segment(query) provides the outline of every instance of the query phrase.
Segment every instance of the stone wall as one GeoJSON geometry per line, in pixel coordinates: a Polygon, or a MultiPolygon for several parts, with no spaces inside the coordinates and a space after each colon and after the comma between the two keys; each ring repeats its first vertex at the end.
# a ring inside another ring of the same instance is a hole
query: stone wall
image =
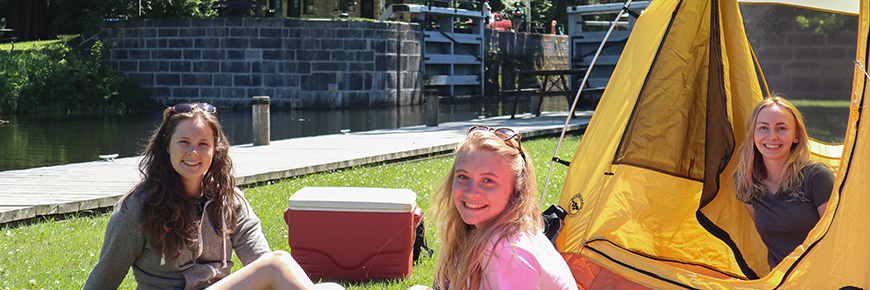
{"type": "Polygon", "coordinates": [[[768,84],[771,93],[780,93],[791,99],[818,100],[849,100],[851,91],[857,36],[858,21],[857,16],[838,15],[834,20],[843,22],[819,28],[819,25],[810,25],[803,29],[796,19],[811,19],[815,16],[831,16],[827,13],[818,12],[778,5],[739,5],[743,16],[748,38],[755,52],[768,84]]]}
{"type": "Polygon", "coordinates": [[[108,51],[104,53],[104,60],[127,77],[143,85],[153,99],[166,104],[191,101],[208,102],[221,107],[249,107],[253,96],[270,96],[273,106],[300,108],[373,107],[421,104],[423,99],[422,90],[415,81],[421,72],[419,29],[416,24],[372,21],[253,18],[220,18],[216,19],[187,19],[137,20],[112,23],[99,34],[108,51]]]}

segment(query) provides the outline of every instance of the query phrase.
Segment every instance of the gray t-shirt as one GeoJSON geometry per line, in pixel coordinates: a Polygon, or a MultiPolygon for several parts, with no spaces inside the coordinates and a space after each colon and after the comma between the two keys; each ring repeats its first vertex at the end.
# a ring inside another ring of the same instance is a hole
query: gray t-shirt
{"type": "Polygon", "coordinates": [[[804,177],[802,185],[796,188],[781,191],[775,195],[767,194],[752,199],[749,203],[753,206],[755,226],[762,240],[768,249],[768,264],[773,268],[803,242],[820,219],[817,208],[828,201],[833,188],[835,175],[829,168],[821,164],[813,164],[802,168],[804,177]]]}

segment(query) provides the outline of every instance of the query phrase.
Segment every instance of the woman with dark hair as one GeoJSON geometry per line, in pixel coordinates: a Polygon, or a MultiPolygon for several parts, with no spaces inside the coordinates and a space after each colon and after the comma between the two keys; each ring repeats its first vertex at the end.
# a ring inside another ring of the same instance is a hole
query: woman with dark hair
{"type": "MultiPolygon", "coordinates": [[[[518,133],[512,129],[475,126],[467,130],[467,138],[459,144],[454,164],[433,195],[431,211],[435,217],[434,223],[440,239],[440,251],[435,278],[435,288],[456,290],[475,289],[578,289],[565,260],[542,232],[543,224],[538,204],[535,199],[537,192],[536,176],[529,155],[522,150],[518,133]]],[[[418,285],[410,289],[426,289],[429,287],[418,285]]]]}
{"type": "Polygon", "coordinates": [[[834,175],[831,169],[825,165],[810,159],[809,141],[802,115],[795,106],[780,96],[774,96],[765,99],[757,105],[751,115],[746,128],[747,134],[742,147],[741,155],[734,177],[737,199],[744,202],[762,240],[768,249],[768,263],[771,269],[777,265],[796,248],[801,245],[815,225],[826,212],[827,204],[833,189],[834,175]]]}
{"type": "MultiPolygon", "coordinates": [[[[164,109],[162,122],[151,138],[138,167],[144,178],[118,202],[108,224],[98,263],[90,273],[83,289],[117,289],[131,267],[139,289],[217,289],[232,288],[255,289],[306,289],[315,286],[288,253],[283,251],[272,252],[262,232],[260,221],[240,191],[235,185],[232,162],[228,154],[230,145],[219,124],[214,106],[202,103],[183,103],[164,109]],[[246,267],[231,275],[233,251],[246,267]]],[[[336,283],[317,286],[341,288],[336,283]]]]}

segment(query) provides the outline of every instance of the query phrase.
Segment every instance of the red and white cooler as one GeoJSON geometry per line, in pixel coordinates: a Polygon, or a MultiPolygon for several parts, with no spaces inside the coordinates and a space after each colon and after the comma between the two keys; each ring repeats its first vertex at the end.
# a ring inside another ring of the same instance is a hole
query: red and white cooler
{"type": "Polygon", "coordinates": [[[289,198],[289,206],[284,213],[284,219],[288,226],[288,241],[293,258],[298,262],[312,280],[324,278],[343,279],[350,281],[364,281],[372,279],[384,279],[407,278],[412,272],[412,252],[416,227],[422,216],[422,210],[416,206],[416,195],[412,190],[403,189],[342,187],[304,187],[289,198]]]}

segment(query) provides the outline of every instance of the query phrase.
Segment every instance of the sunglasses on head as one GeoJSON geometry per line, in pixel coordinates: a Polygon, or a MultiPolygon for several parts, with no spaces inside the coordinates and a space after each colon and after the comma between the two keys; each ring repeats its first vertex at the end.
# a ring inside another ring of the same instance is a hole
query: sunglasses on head
{"type": "Polygon", "coordinates": [[[190,112],[195,109],[197,109],[203,112],[212,114],[216,113],[217,109],[213,105],[206,103],[181,103],[171,107],[171,111],[175,113],[185,113],[190,112]]]}
{"type": "Polygon", "coordinates": [[[467,135],[468,135],[475,131],[487,131],[491,132],[501,139],[505,141],[515,138],[517,139],[517,148],[521,154],[522,157],[523,153],[523,150],[521,146],[521,142],[520,136],[518,132],[510,128],[496,128],[480,125],[470,127],[467,131],[467,135]]]}

